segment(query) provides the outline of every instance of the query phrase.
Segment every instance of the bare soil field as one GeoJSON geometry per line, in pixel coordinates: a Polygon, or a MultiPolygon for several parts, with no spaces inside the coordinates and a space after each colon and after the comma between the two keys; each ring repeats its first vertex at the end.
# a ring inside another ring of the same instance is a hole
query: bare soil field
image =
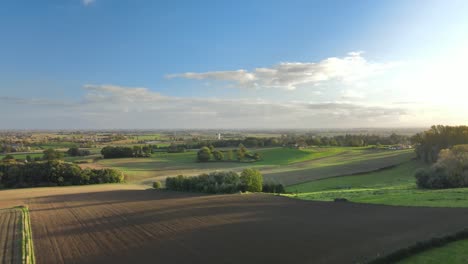
{"type": "Polygon", "coordinates": [[[37,263],[263,263],[353,263],[360,262],[433,237],[455,232],[468,226],[468,209],[398,207],[348,203],[318,202],[305,201],[264,194],[205,195],[149,190],[143,190],[140,186],[112,184],[114,185],[55,188],[43,188],[0,191],[0,206],[26,202],[30,208],[33,236],[37,263]]]}
{"type": "Polygon", "coordinates": [[[22,231],[20,222],[22,217],[21,210],[17,209],[0,209],[0,263],[7,264],[11,264],[22,263],[21,240],[22,231]]]}

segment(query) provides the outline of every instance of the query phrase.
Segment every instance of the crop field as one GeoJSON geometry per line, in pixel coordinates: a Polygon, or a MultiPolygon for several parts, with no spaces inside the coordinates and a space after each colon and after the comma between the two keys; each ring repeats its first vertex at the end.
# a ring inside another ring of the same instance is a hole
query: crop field
{"type": "Polygon", "coordinates": [[[312,202],[265,194],[201,195],[165,191],[145,190],[139,185],[115,185],[53,188],[43,188],[1,191],[0,207],[26,202],[30,209],[37,263],[61,263],[76,262],[99,263],[145,262],[156,261],[167,263],[344,263],[369,260],[375,257],[432,237],[455,232],[465,227],[468,220],[468,208],[415,208],[346,203],[312,202]],[[340,248],[340,254],[336,254],[336,248],[340,248]]]}
{"type": "Polygon", "coordinates": [[[248,167],[254,167],[262,171],[266,180],[278,182],[288,185],[318,179],[370,171],[398,164],[410,160],[414,155],[413,151],[409,150],[392,151],[386,150],[377,150],[369,148],[332,147],[328,148],[295,149],[287,148],[267,148],[250,151],[261,153],[262,161],[252,163],[248,162],[210,162],[202,163],[196,162],[196,152],[174,153],[155,153],[149,158],[137,158],[105,159],[92,164],[83,164],[82,167],[109,167],[123,171],[127,176],[127,181],[148,184],[155,180],[162,180],[166,177],[182,174],[188,176],[196,175],[217,170],[228,170],[239,171],[248,167]]]}
{"type": "Polygon", "coordinates": [[[22,250],[21,252],[22,244],[22,228],[21,223],[22,215],[21,210],[17,209],[0,209],[0,263],[11,264],[22,263],[22,250]]]}

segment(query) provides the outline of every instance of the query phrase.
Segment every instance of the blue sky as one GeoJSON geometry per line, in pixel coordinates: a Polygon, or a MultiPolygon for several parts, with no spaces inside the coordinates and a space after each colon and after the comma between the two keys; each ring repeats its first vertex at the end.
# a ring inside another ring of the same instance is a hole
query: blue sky
{"type": "Polygon", "coordinates": [[[190,1],[51,0],[37,1],[5,0],[0,9],[0,129],[25,128],[291,128],[401,126],[427,126],[433,123],[463,124],[468,109],[460,98],[468,95],[461,68],[466,67],[468,36],[468,2],[462,1],[190,1]]]}

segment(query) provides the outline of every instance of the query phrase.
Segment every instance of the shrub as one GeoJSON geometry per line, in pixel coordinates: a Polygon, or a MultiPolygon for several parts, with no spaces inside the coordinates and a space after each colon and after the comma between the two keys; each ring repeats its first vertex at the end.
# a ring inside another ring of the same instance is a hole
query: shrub
{"type": "Polygon", "coordinates": [[[216,150],[212,152],[213,156],[216,161],[220,161],[224,159],[224,154],[220,151],[216,150]]]}
{"type": "Polygon", "coordinates": [[[436,189],[447,188],[468,187],[468,153],[465,146],[455,146],[452,150],[446,149],[440,151],[438,161],[428,169],[420,169],[415,172],[415,175],[417,186],[421,188],[427,188],[436,189]]]}
{"type": "Polygon", "coordinates": [[[153,188],[156,189],[161,189],[162,187],[162,185],[160,181],[157,181],[153,182],[153,188]]]}
{"type": "Polygon", "coordinates": [[[197,156],[197,160],[200,162],[206,162],[210,160],[212,154],[210,148],[207,147],[203,147],[198,151],[197,156]]]}
{"type": "Polygon", "coordinates": [[[263,183],[262,192],[269,193],[286,193],[285,188],[282,184],[276,183],[263,183]]]}
{"type": "Polygon", "coordinates": [[[249,168],[243,170],[240,177],[241,182],[244,191],[255,192],[261,192],[262,190],[263,181],[263,177],[261,173],[258,170],[249,168]]]}

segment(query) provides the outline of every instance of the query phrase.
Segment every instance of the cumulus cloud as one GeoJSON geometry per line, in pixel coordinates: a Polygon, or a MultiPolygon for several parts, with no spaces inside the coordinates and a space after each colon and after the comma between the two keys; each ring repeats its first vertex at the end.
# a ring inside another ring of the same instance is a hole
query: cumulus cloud
{"type": "Polygon", "coordinates": [[[318,62],[285,62],[274,65],[268,68],[257,68],[252,71],[248,71],[243,69],[232,71],[218,71],[198,73],[192,72],[166,75],[168,79],[176,78],[180,78],[200,80],[213,80],[233,82],[239,87],[246,88],[278,88],[290,90],[295,90],[298,86],[307,84],[314,85],[319,85],[324,82],[335,81],[350,83],[364,79],[392,67],[395,63],[383,63],[371,62],[367,60],[362,56],[362,52],[351,52],[343,58],[331,57],[318,62]]]}
{"type": "MultiPolygon", "coordinates": [[[[42,124],[57,124],[58,128],[206,128],[303,128],[373,126],[377,120],[380,124],[389,124],[397,122],[403,116],[407,114],[405,109],[397,107],[387,107],[337,102],[318,103],[301,101],[280,102],[258,99],[187,98],[181,97],[165,96],[146,88],[115,86],[117,85],[98,85],[88,84],[84,86],[86,92],[83,97],[75,101],[58,101],[37,99],[9,98],[1,97],[0,116],[6,115],[6,109],[13,111],[21,109],[27,115],[16,118],[22,123],[30,125],[39,120],[38,126],[42,124]]],[[[16,127],[5,118],[5,122],[1,124],[10,127],[16,127]]]]}
{"type": "Polygon", "coordinates": [[[85,6],[88,6],[95,2],[95,0],[82,0],[82,4],[85,6]]]}

